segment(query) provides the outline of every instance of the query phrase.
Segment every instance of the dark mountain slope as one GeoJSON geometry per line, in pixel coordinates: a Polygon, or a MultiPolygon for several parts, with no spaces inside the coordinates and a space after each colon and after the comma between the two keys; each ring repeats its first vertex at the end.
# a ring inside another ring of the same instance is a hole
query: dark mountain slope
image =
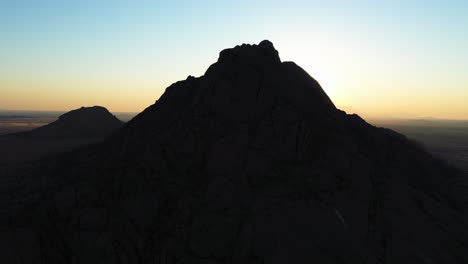
{"type": "Polygon", "coordinates": [[[73,153],[22,174],[28,183],[17,188],[17,198],[9,211],[16,213],[5,220],[4,238],[8,243],[8,257],[50,263],[365,263],[467,263],[468,223],[464,182],[465,175],[434,158],[403,136],[390,130],[373,127],[357,116],[347,114],[337,109],[314,79],[292,62],[281,62],[277,52],[267,40],[257,45],[244,45],[222,51],[217,62],[200,78],[191,77],[170,86],[158,101],[125,125],[117,134],[99,146],[73,153]]]}

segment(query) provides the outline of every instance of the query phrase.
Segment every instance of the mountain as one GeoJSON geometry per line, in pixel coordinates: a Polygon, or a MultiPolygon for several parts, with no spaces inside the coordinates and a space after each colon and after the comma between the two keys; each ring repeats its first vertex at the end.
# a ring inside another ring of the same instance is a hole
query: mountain
{"type": "Polygon", "coordinates": [[[102,137],[110,134],[123,126],[123,122],[118,119],[105,108],[100,106],[95,106],[91,107],[83,107],[68,112],[62,115],[55,121],[47,125],[35,129],[31,131],[18,133],[17,136],[37,138],[73,138],[96,137],[102,137]]]}
{"type": "Polygon", "coordinates": [[[348,115],[335,107],[318,82],[293,62],[282,62],[271,41],[263,41],[257,45],[243,45],[222,51],[217,62],[210,66],[204,75],[198,78],[192,77],[169,86],[158,101],[138,115],[102,144],[68,154],[20,172],[21,183],[9,189],[16,190],[5,218],[2,238],[8,250],[3,258],[20,262],[53,263],[468,263],[468,228],[466,175],[430,155],[417,144],[390,130],[372,126],[356,115],[348,115]]]}

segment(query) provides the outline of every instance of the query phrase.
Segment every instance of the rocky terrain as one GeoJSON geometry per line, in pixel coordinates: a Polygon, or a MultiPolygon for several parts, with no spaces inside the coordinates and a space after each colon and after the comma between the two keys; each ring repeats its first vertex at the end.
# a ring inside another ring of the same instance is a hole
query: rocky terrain
{"type": "Polygon", "coordinates": [[[221,51],[219,59],[200,78],[189,77],[168,87],[159,100],[133,119],[103,143],[13,172],[19,182],[3,195],[10,201],[0,220],[1,259],[16,263],[468,263],[468,228],[466,175],[433,157],[407,138],[390,130],[371,126],[357,115],[348,115],[336,108],[317,82],[293,62],[282,62],[272,43],[264,41],[257,45],[243,45],[221,51]]]}

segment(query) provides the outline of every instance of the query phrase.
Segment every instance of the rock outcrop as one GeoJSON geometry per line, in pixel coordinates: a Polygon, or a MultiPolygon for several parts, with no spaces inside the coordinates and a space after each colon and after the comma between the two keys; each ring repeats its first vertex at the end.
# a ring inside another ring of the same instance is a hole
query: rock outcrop
{"type": "Polygon", "coordinates": [[[355,115],[348,115],[336,108],[317,82],[293,62],[282,62],[270,41],[264,41],[257,45],[244,45],[222,51],[218,60],[199,78],[190,77],[168,87],[159,100],[129,122],[111,138],[98,146],[67,155],[24,176],[39,182],[18,189],[16,206],[5,225],[3,239],[9,242],[6,258],[49,263],[467,263],[468,232],[465,175],[429,155],[416,144],[390,130],[374,127],[355,115]]]}

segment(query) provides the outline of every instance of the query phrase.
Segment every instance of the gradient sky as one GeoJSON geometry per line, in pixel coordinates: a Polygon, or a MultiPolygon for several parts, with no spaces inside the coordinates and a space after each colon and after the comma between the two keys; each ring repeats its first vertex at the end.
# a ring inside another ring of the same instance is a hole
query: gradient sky
{"type": "Polygon", "coordinates": [[[280,1],[180,1],[102,0],[0,0],[0,109],[45,110],[70,110],[81,106],[102,105],[113,111],[140,111],[154,102],[170,84],[191,75],[200,76],[217,58],[222,49],[245,43],[257,43],[264,39],[272,40],[282,60],[293,60],[320,82],[337,106],[349,112],[356,112],[365,117],[434,118],[468,119],[468,1],[280,1]]]}

